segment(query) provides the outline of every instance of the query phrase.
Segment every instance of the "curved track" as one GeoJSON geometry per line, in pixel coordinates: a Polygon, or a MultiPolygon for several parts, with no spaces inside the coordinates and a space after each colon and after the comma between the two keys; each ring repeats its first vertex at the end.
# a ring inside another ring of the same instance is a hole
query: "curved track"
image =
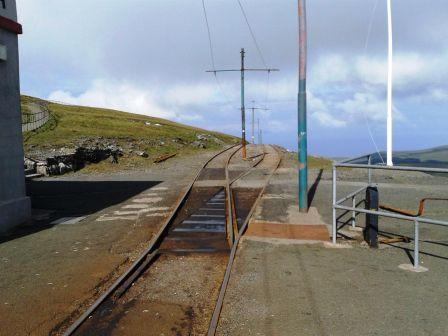
{"type": "MultiPolygon", "coordinates": [[[[230,257],[228,261],[216,306],[211,320],[208,334],[213,335],[218,322],[226,287],[230,276],[230,272],[238,243],[263,192],[263,187],[239,230],[237,224],[235,199],[233,193],[233,186],[235,182],[249,175],[258,165],[264,161],[266,155],[263,146],[263,153],[251,158],[251,164],[242,171],[231,171],[229,167],[242,147],[233,146],[216,154],[205,163],[180,199],[172,213],[152,240],[144,252],[118,280],[110,287],[65,331],[64,335],[76,335],[95,334],[87,331],[84,324],[92,324],[90,319],[95,315],[97,319],[102,320],[103,311],[112,311],[119,299],[153,263],[161,254],[204,253],[223,252],[230,257]],[[198,198],[193,187],[209,165],[225,158],[225,184],[224,188],[213,190],[206,196],[207,202],[191,211],[189,209],[194,207],[194,200],[198,198]],[[203,245],[199,247],[195,245],[199,240],[203,245]],[[238,175],[231,178],[232,173],[238,175]]],[[[278,162],[272,170],[266,180],[266,185],[282,159],[277,149],[278,155],[278,162]]]]}
{"type": "MultiPolygon", "coordinates": [[[[230,276],[237,249],[241,238],[246,230],[250,220],[260,200],[263,195],[268,184],[271,178],[274,174],[280,165],[282,160],[282,155],[277,147],[273,147],[277,153],[277,159],[274,168],[270,172],[265,181],[265,183],[258,195],[250,210],[250,211],[241,227],[237,232],[236,238],[233,245],[231,250],[229,259],[219,294],[212,317],[209,326],[207,336],[214,336],[218,327],[219,319],[223,304],[226,291],[230,278],[230,276]]],[[[263,150],[263,160],[265,156],[265,152],[263,150]]],[[[243,175],[245,176],[251,172],[249,171],[243,175]]],[[[257,166],[262,160],[256,164],[257,166]]]]}

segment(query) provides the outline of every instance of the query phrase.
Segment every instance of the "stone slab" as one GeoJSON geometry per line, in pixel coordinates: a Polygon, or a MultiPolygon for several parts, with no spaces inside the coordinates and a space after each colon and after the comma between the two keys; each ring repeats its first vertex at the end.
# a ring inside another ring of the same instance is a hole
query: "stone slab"
{"type": "Polygon", "coordinates": [[[250,224],[246,233],[247,237],[252,236],[268,238],[293,239],[296,240],[329,241],[329,233],[326,225],[316,225],[292,224],[276,223],[259,221],[255,221],[250,224]]]}

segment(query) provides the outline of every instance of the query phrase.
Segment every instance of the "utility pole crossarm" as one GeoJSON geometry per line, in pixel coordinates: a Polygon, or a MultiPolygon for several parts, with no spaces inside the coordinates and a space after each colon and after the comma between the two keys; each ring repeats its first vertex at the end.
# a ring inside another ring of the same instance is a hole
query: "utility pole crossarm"
{"type": "MultiPolygon", "coordinates": [[[[208,70],[205,72],[209,73],[228,72],[240,72],[243,70],[241,69],[222,69],[218,70],[208,70]]],[[[272,72],[281,71],[278,69],[268,69],[270,68],[265,69],[261,69],[253,68],[254,69],[248,68],[244,68],[243,71],[257,71],[272,72]]]]}
{"type": "MultiPolygon", "coordinates": [[[[217,72],[240,72],[241,80],[241,113],[242,135],[242,155],[243,159],[246,159],[246,123],[245,118],[246,120],[245,113],[246,108],[245,105],[245,72],[249,71],[254,72],[269,72],[267,73],[279,71],[279,69],[267,68],[246,68],[244,63],[245,57],[245,51],[243,47],[240,52],[241,58],[241,69],[215,69],[205,71],[208,73],[212,73],[216,76],[217,72]]],[[[252,139],[254,143],[253,127],[254,122],[252,119],[252,139]]],[[[252,116],[254,112],[254,109],[252,109],[252,116]]]]}
{"type": "MultiPolygon", "coordinates": [[[[253,105],[250,109],[252,111],[251,120],[251,136],[252,144],[255,144],[255,111],[257,110],[261,110],[266,111],[271,110],[267,108],[255,107],[254,105],[255,101],[252,101],[253,105]]],[[[259,125],[259,121],[258,119],[258,123],[259,125]]]]}

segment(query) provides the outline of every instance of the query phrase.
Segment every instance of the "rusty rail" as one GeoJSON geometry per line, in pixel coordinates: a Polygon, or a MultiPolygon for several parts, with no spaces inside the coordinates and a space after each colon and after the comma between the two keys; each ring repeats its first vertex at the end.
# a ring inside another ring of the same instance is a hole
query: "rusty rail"
{"type": "Polygon", "coordinates": [[[278,160],[274,169],[270,173],[266,180],[266,182],[264,186],[260,192],[251,209],[236,237],[235,241],[232,247],[228,263],[226,269],[223,281],[221,285],[220,291],[209,326],[207,336],[214,336],[216,333],[223,304],[232,268],[236,254],[237,249],[241,238],[246,230],[250,220],[259,202],[263,195],[268,184],[272,177],[279,167],[282,160],[282,155],[277,147],[272,147],[277,151],[278,155],[278,160]]]}
{"type": "Polygon", "coordinates": [[[119,297],[135,279],[140,275],[144,268],[142,265],[149,262],[154,258],[154,254],[164,237],[169,227],[190,194],[194,184],[198,179],[203,170],[213,159],[237,146],[236,144],[219,152],[206,161],[199,170],[183,195],[178,202],[174,210],[158,232],[151,240],[147,248],[125,273],[118,278],[85,312],[72,324],[67,328],[63,334],[65,336],[73,335],[78,329],[96,310],[99,306],[109,298],[112,294],[117,293],[119,297]]]}

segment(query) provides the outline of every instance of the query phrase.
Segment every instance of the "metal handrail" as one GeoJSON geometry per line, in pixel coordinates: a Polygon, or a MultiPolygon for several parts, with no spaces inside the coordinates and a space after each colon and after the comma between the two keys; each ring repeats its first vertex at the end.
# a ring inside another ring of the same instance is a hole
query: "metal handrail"
{"type": "Polygon", "coordinates": [[[356,217],[358,213],[370,214],[385,217],[411,221],[414,222],[414,256],[413,265],[414,269],[419,269],[419,224],[423,223],[442,226],[448,226],[448,221],[418,216],[413,216],[391,212],[358,208],[356,201],[356,196],[365,191],[368,187],[373,185],[372,182],[371,169],[378,169],[392,171],[407,171],[448,174],[448,169],[425,167],[399,166],[371,165],[371,155],[365,155],[352,159],[333,163],[333,197],[332,208],[333,212],[332,235],[332,240],[333,244],[337,244],[337,223],[336,210],[344,210],[348,212],[352,211],[352,227],[356,227],[356,217]],[[369,173],[368,182],[365,186],[353,192],[338,200],[337,199],[337,169],[341,167],[359,169],[368,169],[369,173]],[[361,164],[347,163],[367,157],[368,164],[361,164]],[[341,204],[352,199],[352,206],[346,206],[341,204]]]}
{"type": "Polygon", "coordinates": [[[420,172],[444,173],[448,173],[448,169],[442,168],[437,168],[406,166],[388,166],[378,165],[358,164],[338,163],[334,163],[334,167],[356,168],[383,170],[409,171],[420,172]]]}
{"type": "Polygon", "coordinates": [[[22,113],[22,132],[25,132],[34,130],[38,129],[44,125],[50,118],[51,113],[50,112],[47,106],[43,105],[44,104],[39,104],[40,108],[41,106],[41,111],[40,111],[36,113],[30,113],[28,112],[22,113]]]}

